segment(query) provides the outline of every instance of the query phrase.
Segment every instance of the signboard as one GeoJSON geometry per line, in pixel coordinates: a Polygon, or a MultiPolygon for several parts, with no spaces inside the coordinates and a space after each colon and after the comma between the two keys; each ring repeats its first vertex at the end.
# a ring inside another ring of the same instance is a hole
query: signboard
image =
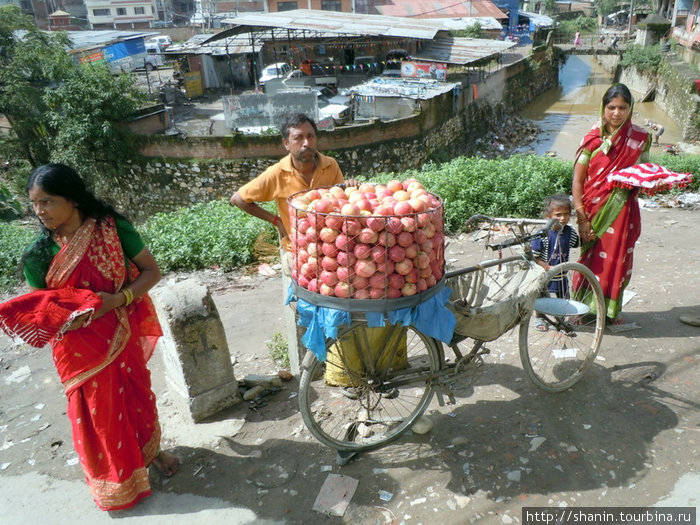
{"type": "Polygon", "coordinates": [[[189,72],[184,74],[184,82],[186,94],[190,98],[201,96],[203,95],[203,86],[201,76],[201,74],[198,70],[193,72],[189,72]]]}
{"type": "Polygon", "coordinates": [[[436,79],[442,81],[446,81],[447,65],[444,63],[409,61],[402,61],[401,66],[401,76],[405,78],[427,78],[436,79]]]}
{"type": "Polygon", "coordinates": [[[78,57],[79,63],[83,64],[84,63],[88,63],[99,62],[104,60],[103,54],[101,50],[96,50],[94,51],[85,53],[78,57]]]}

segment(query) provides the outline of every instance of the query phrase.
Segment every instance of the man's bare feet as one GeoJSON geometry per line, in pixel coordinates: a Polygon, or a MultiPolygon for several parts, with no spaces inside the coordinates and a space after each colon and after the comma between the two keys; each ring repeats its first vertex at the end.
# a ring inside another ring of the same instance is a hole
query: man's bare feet
{"type": "Polygon", "coordinates": [[[153,461],[153,463],[158,469],[165,477],[169,477],[176,473],[179,467],[179,459],[175,456],[167,452],[161,450],[153,461]]]}

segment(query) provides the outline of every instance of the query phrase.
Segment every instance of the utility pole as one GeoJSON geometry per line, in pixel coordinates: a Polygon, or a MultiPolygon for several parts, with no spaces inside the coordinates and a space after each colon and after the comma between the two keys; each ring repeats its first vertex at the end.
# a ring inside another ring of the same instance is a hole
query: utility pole
{"type": "Polygon", "coordinates": [[[634,0],[631,0],[630,5],[629,17],[628,24],[628,40],[630,39],[632,32],[633,19],[634,5],[634,0]]]}

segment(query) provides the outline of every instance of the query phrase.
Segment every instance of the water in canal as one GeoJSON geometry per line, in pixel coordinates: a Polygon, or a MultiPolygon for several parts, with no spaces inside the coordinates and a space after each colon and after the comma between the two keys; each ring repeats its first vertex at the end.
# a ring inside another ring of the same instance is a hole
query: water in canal
{"type": "MultiPolygon", "coordinates": [[[[561,70],[559,76],[560,86],[544,93],[527,106],[522,112],[522,116],[536,122],[542,130],[537,139],[526,148],[540,155],[553,151],[562,159],[573,160],[577,148],[582,138],[597,120],[599,113],[602,96],[613,81],[612,75],[608,72],[592,57],[583,55],[571,55],[561,70]]],[[[646,120],[662,123],[666,130],[660,139],[661,144],[677,144],[681,137],[681,130],[662,109],[653,102],[635,103],[633,122],[643,127],[646,120]]],[[[644,94],[632,91],[633,96],[638,100],[644,94]]],[[[660,148],[652,146],[652,152],[660,148]]]]}

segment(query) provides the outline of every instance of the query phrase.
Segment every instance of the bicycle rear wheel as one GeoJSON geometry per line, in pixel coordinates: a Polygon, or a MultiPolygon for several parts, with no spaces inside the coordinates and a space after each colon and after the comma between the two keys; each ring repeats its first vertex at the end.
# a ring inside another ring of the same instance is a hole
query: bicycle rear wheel
{"type": "Polygon", "coordinates": [[[436,341],[413,328],[394,325],[381,328],[370,328],[362,321],[357,321],[339,335],[338,340],[328,343],[326,362],[321,362],[309,351],[306,356],[300,381],[299,404],[303,419],[308,429],[319,441],[332,448],[344,451],[362,451],[377,448],[397,438],[410,427],[429,405],[433,392],[430,382],[432,375],[441,368],[440,354],[436,341]]]}
{"type": "Polygon", "coordinates": [[[552,392],[565,390],[579,381],[593,362],[601,344],[605,320],[605,309],[602,291],[595,275],[584,265],[573,262],[566,262],[551,268],[546,275],[546,280],[541,289],[540,298],[536,300],[534,313],[521,321],[519,336],[520,358],[526,374],[540,388],[552,392]]]}

